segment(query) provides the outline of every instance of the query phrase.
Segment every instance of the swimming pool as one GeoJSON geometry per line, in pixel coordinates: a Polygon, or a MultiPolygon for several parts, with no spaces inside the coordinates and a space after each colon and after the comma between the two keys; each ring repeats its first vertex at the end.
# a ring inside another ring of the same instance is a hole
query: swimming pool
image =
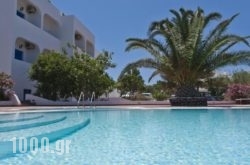
{"type": "MultiPolygon", "coordinates": [[[[214,109],[210,110],[204,109],[187,109],[183,110],[179,109],[169,110],[150,109],[146,110],[104,109],[99,109],[88,111],[74,111],[70,108],[68,112],[51,112],[47,113],[43,112],[35,113],[0,115],[0,127],[8,128],[14,125],[29,126],[34,123],[41,123],[52,122],[46,125],[41,125],[23,129],[11,131],[0,132],[0,144],[7,141],[15,136],[31,137],[37,135],[46,135],[50,136],[50,132],[55,132],[63,129],[63,131],[55,133],[58,137],[62,135],[63,139],[71,141],[69,153],[60,155],[51,153],[43,153],[39,151],[35,154],[29,152],[0,159],[0,164],[11,164],[20,165],[25,163],[27,165],[67,164],[102,165],[121,164],[128,165],[164,165],[171,164],[175,165],[190,164],[249,164],[250,160],[250,110],[244,109],[214,109]],[[89,120],[90,121],[80,128],[70,133],[65,133],[66,130],[89,120]],[[23,119],[14,122],[13,119],[23,119]],[[1,121],[10,121],[6,123],[1,123],[1,121]]],[[[49,143],[52,149],[56,148],[55,143],[49,143]]]]}

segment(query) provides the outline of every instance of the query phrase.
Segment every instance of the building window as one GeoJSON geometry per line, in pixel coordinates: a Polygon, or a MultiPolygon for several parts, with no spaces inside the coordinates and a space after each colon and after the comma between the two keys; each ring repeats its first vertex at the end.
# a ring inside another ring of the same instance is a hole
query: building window
{"type": "Polygon", "coordinates": [[[23,13],[17,10],[16,15],[22,18],[26,17],[25,16],[23,13]]]}
{"type": "Polygon", "coordinates": [[[15,52],[15,59],[19,60],[23,60],[23,52],[19,50],[16,49],[15,52]]]}

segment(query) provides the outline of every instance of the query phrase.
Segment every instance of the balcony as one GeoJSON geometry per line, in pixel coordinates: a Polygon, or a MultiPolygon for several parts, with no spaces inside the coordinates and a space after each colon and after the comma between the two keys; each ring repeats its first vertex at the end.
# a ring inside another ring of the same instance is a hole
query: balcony
{"type": "Polygon", "coordinates": [[[47,14],[45,14],[43,18],[44,21],[42,22],[44,22],[43,29],[45,31],[58,39],[60,39],[60,25],[57,21],[47,14]]]}
{"type": "Polygon", "coordinates": [[[16,17],[15,24],[15,30],[18,31],[18,35],[17,37],[23,38],[28,41],[33,41],[31,42],[36,44],[34,45],[38,45],[47,48],[52,49],[61,50],[61,42],[60,40],[49,33],[29,23],[25,20],[19,17],[16,17]]]}
{"type": "Polygon", "coordinates": [[[87,41],[86,46],[86,50],[87,54],[88,54],[93,57],[94,57],[95,49],[94,50],[94,45],[89,41],[87,41]]]}
{"type": "Polygon", "coordinates": [[[15,50],[15,54],[14,58],[18,60],[23,61],[23,51],[16,49],[15,50]]]}
{"type": "Polygon", "coordinates": [[[21,61],[23,61],[29,63],[33,63],[37,58],[40,52],[39,53],[39,49],[38,46],[33,43],[22,38],[17,38],[16,41],[15,46],[15,50],[14,59],[21,61]]]}
{"type": "Polygon", "coordinates": [[[27,21],[36,26],[40,28],[41,26],[41,13],[38,7],[34,5],[27,0],[18,0],[17,3],[16,15],[27,21]]]}
{"type": "Polygon", "coordinates": [[[75,41],[75,45],[79,50],[80,48],[82,52],[83,52],[87,51],[85,49],[85,40],[84,36],[80,33],[79,32],[75,32],[75,37],[74,35],[75,41]]]}
{"type": "Polygon", "coordinates": [[[16,15],[24,19],[25,19],[25,14],[22,12],[18,10],[16,11],[16,15]]]}

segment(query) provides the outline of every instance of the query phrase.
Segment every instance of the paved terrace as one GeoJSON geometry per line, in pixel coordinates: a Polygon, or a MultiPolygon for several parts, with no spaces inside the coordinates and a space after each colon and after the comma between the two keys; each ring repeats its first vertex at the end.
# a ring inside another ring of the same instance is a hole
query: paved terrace
{"type": "Polygon", "coordinates": [[[83,106],[81,104],[79,107],[75,105],[76,106],[64,106],[66,105],[60,106],[0,106],[0,113],[11,112],[26,111],[47,110],[67,110],[68,108],[73,109],[77,109],[78,107],[80,111],[85,109],[90,110],[94,110],[97,108],[110,108],[111,110],[116,108],[131,109],[141,109],[145,110],[153,108],[160,109],[167,109],[186,108],[188,109],[193,108],[207,108],[212,109],[217,107],[221,108],[225,107],[232,108],[236,108],[234,109],[241,108],[250,109],[250,105],[237,104],[236,105],[234,101],[208,101],[208,106],[206,107],[174,107],[170,105],[168,101],[164,101],[166,103],[154,101],[152,104],[152,101],[143,101],[137,102],[139,101],[134,101],[133,104],[126,104],[112,103],[114,104],[109,103],[105,105],[105,101],[102,101],[102,104],[97,104],[93,103],[90,105],[87,104],[83,106]]]}

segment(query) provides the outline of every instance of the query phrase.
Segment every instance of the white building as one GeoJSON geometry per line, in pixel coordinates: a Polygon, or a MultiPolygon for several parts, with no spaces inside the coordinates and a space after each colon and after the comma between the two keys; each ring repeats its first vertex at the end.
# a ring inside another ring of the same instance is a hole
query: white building
{"type": "MultiPolygon", "coordinates": [[[[11,75],[15,83],[14,89],[22,101],[26,93],[31,93],[35,92],[34,84],[28,79],[28,71],[31,65],[43,51],[50,50],[54,50],[61,51],[68,44],[75,45],[79,49],[94,57],[95,52],[95,43],[94,36],[77,18],[72,15],[64,15],[48,0],[1,0],[0,5],[0,72],[4,72],[11,75]]],[[[67,52],[72,55],[73,49],[67,47],[67,52]]]]}

